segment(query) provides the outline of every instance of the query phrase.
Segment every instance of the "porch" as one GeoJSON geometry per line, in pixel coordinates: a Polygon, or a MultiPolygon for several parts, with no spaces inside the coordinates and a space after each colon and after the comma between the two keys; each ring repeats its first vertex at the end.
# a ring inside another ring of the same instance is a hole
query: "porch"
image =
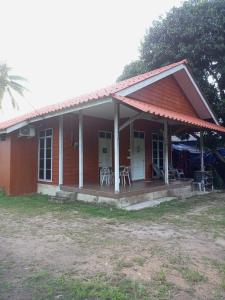
{"type": "Polygon", "coordinates": [[[172,180],[169,185],[165,184],[162,180],[146,181],[136,181],[130,186],[121,187],[120,193],[114,193],[114,186],[107,185],[101,186],[97,184],[93,184],[85,185],[81,190],[79,187],[69,186],[62,186],[60,191],[57,192],[55,197],[52,197],[52,200],[58,202],[62,203],[74,201],[80,201],[98,203],[104,203],[108,204],[113,205],[119,208],[125,208],[132,205],[142,202],[149,201],[151,206],[157,205],[162,202],[168,201],[172,199],[189,197],[197,193],[192,190],[192,179],[184,179],[182,180],[172,180]]]}

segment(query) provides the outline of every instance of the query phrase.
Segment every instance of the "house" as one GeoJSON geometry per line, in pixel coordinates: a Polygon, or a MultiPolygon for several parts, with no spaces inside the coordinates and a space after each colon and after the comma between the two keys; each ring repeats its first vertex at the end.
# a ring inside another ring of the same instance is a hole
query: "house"
{"type": "Polygon", "coordinates": [[[112,85],[94,92],[56,104],[47,106],[20,117],[0,123],[0,185],[8,195],[16,195],[37,192],[53,195],[64,187],[76,188],[81,192],[93,191],[97,194],[103,191],[110,191],[112,197],[121,193],[130,192],[134,189],[140,192],[144,185],[145,190],[169,185],[168,167],[171,154],[170,144],[171,136],[179,132],[200,132],[209,130],[225,133],[225,128],[219,125],[215,115],[202,94],[190,71],[186,59],[112,85]],[[109,167],[113,170],[114,176],[113,183],[109,186],[99,186],[99,170],[103,167],[109,167]],[[120,186],[120,166],[130,166],[133,184],[131,188],[120,186]],[[156,175],[153,169],[153,165],[164,169],[164,182],[155,179],[156,175]]]}

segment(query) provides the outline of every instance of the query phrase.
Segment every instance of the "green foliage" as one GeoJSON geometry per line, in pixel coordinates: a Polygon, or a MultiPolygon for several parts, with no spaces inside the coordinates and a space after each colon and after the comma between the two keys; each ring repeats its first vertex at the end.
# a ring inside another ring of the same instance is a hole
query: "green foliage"
{"type": "Polygon", "coordinates": [[[5,63],[1,63],[3,64],[0,64],[0,108],[1,110],[3,99],[6,92],[9,96],[11,100],[11,105],[12,103],[13,108],[18,108],[18,105],[15,98],[13,94],[13,92],[15,92],[22,96],[23,96],[24,92],[26,89],[21,83],[21,81],[25,81],[25,79],[23,77],[15,75],[10,75],[10,70],[11,70],[5,63]]]}
{"type": "Polygon", "coordinates": [[[199,272],[199,271],[188,268],[183,268],[181,271],[183,278],[192,283],[196,283],[205,281],[207,280],[205,276],[199,272]]]}
{"type": "Polygon", "coordinates": [[[124,79],[132,76],[138,72],[142,73],[157,68],[186,58],[201,88],[204,92],[206,97],[220,118],[225,121],[225,33],[225,4],[224,0],[212,0],[196,1],[185,1],[181,7],[171,9],[165,17],[154,22],[152,26],[148,29],[140,48],[140,62],[131,63],[130,65],[125,67],[120,79],[124,79]],[[136,67],[143,66],[142,69],[136,67]]]}

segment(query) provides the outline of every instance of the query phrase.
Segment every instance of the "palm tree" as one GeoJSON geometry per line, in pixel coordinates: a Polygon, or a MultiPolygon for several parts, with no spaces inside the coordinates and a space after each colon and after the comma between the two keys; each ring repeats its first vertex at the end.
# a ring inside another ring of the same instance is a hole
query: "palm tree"
{"type": "Polygon", "coordinates": [[[11,100],[11,103],[13,107],[18,109],[19,107],[14,97],[13,93],[16,92],[22,96],[23,96],[24,92],[27,89],[19,82],[27,80],[26,79],[20,76],[14,75],[10,75],[9,73],[12,69],[8,67],[6,63],[0,63],[0,108],[1,110],[2,106],[3,99],[6,93],[10,96],[11,100]]]}

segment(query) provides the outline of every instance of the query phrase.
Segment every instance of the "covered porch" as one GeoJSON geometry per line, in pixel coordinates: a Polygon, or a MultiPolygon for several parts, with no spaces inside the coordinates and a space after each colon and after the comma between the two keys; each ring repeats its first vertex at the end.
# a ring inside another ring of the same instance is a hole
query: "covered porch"
{"type": "MultiPolygon", "coordinates": [[[[187,180],[175,178],[170,180],[170,166],[172,165],[171,150],[171,135],[182,130],[193,130],[194,126],[188,126],[180,121],[170,119],[166,117],[157,116],[123,103],[114,98],[110,101],[99,106],[80,110],[76,113],[72,115],[72,119],[77,119],[77,138],[74,142],[74,146],[77,150],[78,161],[77,182],[68,182],[65,177],[67,176],[67,167],[65,156],[67,156],[65,144],[68,124],[66,118],[62,116],[59,117],[59,186],[62,191],[72,191],[115,198],[119,198],[125,195],[142,194],[159,190],[166,190],[189,185],[191,184],[191,179],[187,180]],[[101,182],[100,172],[102,168],[109,168],[113,174],[113,179],[109,182],[101,182]],[[124,185],[121,179],[121,171],[124,167],[130,168],[131,185],[126,177],[126,184],[124,185]],[[92,130],[101,119],[101,125],[93,132],[92,130]],[[158,176],[155,167],[162,171],[163,176],[158,176]],[[93,118],[90,123],[89,118],[93,118]]],[[[204,170],[204,161],[202,158],[201,163],[201,170],[204,170]]],[[[203,138],[201,138],[201,150],[203,155],[203,138]]]]}

